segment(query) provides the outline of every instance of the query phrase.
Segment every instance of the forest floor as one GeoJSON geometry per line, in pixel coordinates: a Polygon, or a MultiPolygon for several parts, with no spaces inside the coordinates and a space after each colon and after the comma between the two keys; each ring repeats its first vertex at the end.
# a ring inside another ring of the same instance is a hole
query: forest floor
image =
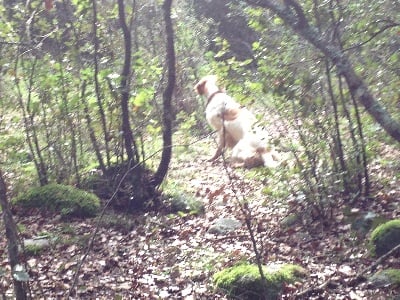
{"type": "MultiPolygon", "coordinates": [[[[262,188],[270,183],[268,176],[248,176],[253,171],[224,168],[221,160],[214,163],[206,162],[214,148],[209,139],[205,139],[187,148],[179,150],[172,161],[169,177],[177,187],[185,186],[184,191],[205,204],[204,214],[195,215],[185,214],[173,215],[165,208],[132,215],[108,212],[102,220],[86,258],[81,265],[82,259],[98,223],[97,219],[76,220],[68,222],[61,221],[59,216],[47,216],[33,215],[16,218],[23,238],[42,236],[53,238],[52,246],[44,251],[26,257],[30,278],[30,288],[33,299],[66,299],[78,267],[80,267],[76,283],[75,294],[69,295],[71,299],[226,299],[212,286],[213,273],[240,261],[254,261],[255,256],[238,199],[248,199],[254,227],[260,252],[265,263],[294,263],[303,266],[309,273],[304,282],[286,288],[281,299],[292,299],[297,292],[329,282],[317,293],[308,296],[303,299],[394,299],[399,293],[398,289],[372,289],[365,280],[352,287],[349,282],[377,260],[369,256],[366,245],[368,236],[356,235],[340,204],[333,212],[332,219],[323,226],[320,219],[306,224],[299,222],[284,227],[281,222],[297,208],[284,203],[270,200],[262,192],[262,188]],[[209,234],[208,230],[215,220],[222,217],[240,220],[243,225],[233,232],[222,235],[209,234]]],[[[360,202],[352,208],[352,213],[373,212],[387,219],[400,218],[400,186],[398,178],[398,166],[388,164],[385,169],[375,165],[370,172],[374,180],[373,199],[360,202]],[[380,178],[394,178],[386,181],[384,186],[379,183],[380,178]]],[[[0,238],[0,270],[8,270],[5,236],[0,238]]],[[[4,274],[0,279],[0,294],[11,296],[10,278],[4,274]]],[[[389,258],[376,268],[400,267],[399,261],[394,258],[389,258]]],[[[399,156],[391,150],[386,154],[396,161],[399,156]]]]}

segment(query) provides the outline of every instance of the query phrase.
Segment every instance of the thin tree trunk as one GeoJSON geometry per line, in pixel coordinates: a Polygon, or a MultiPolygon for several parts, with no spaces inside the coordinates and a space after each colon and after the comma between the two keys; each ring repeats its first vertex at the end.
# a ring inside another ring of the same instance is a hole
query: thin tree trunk
{"type": "Polygon", "coordinates": [[[118,8],[120,25],[123,33],[125,50],[124,55],[124,62],[121,74],[120,90],[121,94],[122,129],[122,136],[124,140],[128,161],[127,167],[131,172],[128,178],[133,188],[133,191],[129,205],[129,210],[132,210],[143,207],[144,203],[152,196],[149,190],[148,182],[145,176],[143,164],[140,161],[139,153],[137,145],[135,141],[130,123],[129,112],[130,84],[132,72],[131,62],[132,58],[132,43],[131,30],[128,26],[126,20],[124,1],[122,0],[118,0],[118,8]]]}
{"type": "Polygon", "coordinates": [[[33,132],[32,133],[32,137],[33,143],[36,153],[38,159],[39,171],[39,179],[41,186],[48,184],[48,179],[47,166],[43,157],[43,154],[41,149],[37,130],[36,129],[35,120],[34,122],[35,113],[31,111],[32,92],[33,88],[33,81],[35,74],[35,69],[37,60],[36,57],[31,70],[29,80],[28,97],[28,101],[26,106],[27,108],[27,112],[29,116],[30,127],[27,131],[27,135],[29,135],[29,131],[33,132]]]}
{"type": "Polygon", "coordinates": [[[355,109],[355,115],[357,124],[357,128],[360,141],[360,148],[362,160],[362,164],[364,176],[364,191],[363,196],[368,198],[370,195],[370,184],[368,168],[368,163],[366,145],[363,131],[362,126],[361,118],[359,110],[358,105],[355,100],[352,96],[353,105],[355,109]]]}
{"type": "Polygon", "coordinates": [[[165,0],[163,5],[164,13],[164,17],[166,32],[167,43],[166,48],[166,58],[168,69],[168,82],[163,94],[163,150],[161,160],[156,173],[154,176],[154,185],[159,187],[167,173],[172,154],[172,126],[173,116],[171,104],[176,78],[175,61],[174,34],[171,16],[171,10],[172,0],[165,0]]]}
{"type": "Polygon", "coordinates": [[[335,126],[334,124],[335,132],[336,136],[332,139],[334,140],[335,154],[338,157],[340,165],[340,172],[342,176],[345,194],[349,192],[349,184],[348,180],[347,175],[348,168],[345,160],[345,156],[343,150],[343,145],[341,135],[340,125],[339,118],[338,105],[336,101],[336,98],[333,91],[332,80],[330,72],[329,62],[325,59],[325,72],[327,80],[328,89],[329,97],[331,101],[334,114],[334,118],[335,126]]]}
{"type": "MultiPolygon", "coordinates": [[[[39,181],[41,186],[48,184],[47,166],[44,161],[40,147],[38,138],[34,122],[34,113],[30,111],[30,102],[31,102],[33,79],[36,60],[34,60],[30,75],[28,89],[28,102],[26,108],[23,100],[23,96],[20,85],[19,80],[15,82],[18,95],[18,102],[20,106],[22,112],[24,125],[24,129],[28,146],[32,155],[36,170],[38,174],[39,181]]],[[[14,71],[17,79],[18,67],[18,58],[15,63],[14,71]]]]}
{"type": "Polygon", "coordinates": [[[361,155],[361,150],[359,146],[359,142],[355,134],[356,126],[360,126],[362,124],[354,125],[353,119],[349,110],[347,106],[348,106],[344,93],[342,81],[342,77],[338,76],[338,81],[339,97],[342,104],[342,109],[345,116],[347,120],[349,131],[350,139],[352,142],[354,150],[353,149],[354,157],[352,154],[352,159],[354,159],[356,164],[353,168],[356,170],[348,170],[352,172],[355,171],[357,175],[357,193],[361,194],[363,188],[362,183],[362,175],[360,155],[361,155]]]}
{"type": "Polygon", "coordinates": [[[80,179],[78,162],[77,153],[77,143],[75,125],[72,119],[70,110],[68,102],[68,98],[64,73],[63,68],[62,60],[60,60],[59,63],[60,68],[59,69],[61,81],[62,82],[61,89],[63,108],[63,116],[65,119],[68,127],[68,131],[70,134],[69,138],[71,142],[70,154],[68,158],[67,157],[68,162],[65,167],[68,167],[68,174],[60,174],[62,179],[66,176],[70,176],[73,171],[78,187],[80,184],[80,179]]]}
{"type": "Polygon", "coordinates": [[[109,144],[109,136],[107,128],[106,120],[106,116],[104,110],[102,99],[103,98],[100,89],[99,78],[99,66],[98,59],[99,45],[99,41],[97,33],[97,7],[96,0],[92,0],[93,20],[92,29],[93,27],[94,43],[94,77],[95,91],[97,102],[98,109],[100,116],[101,124],[103,132],[104,138],[104,143],[106,155],[106,159],[107,167],[109,167],[111,159],[110,155],[109,144]]]}
{"type": "Polygon", "coordinates": [[[333,45],[319,34],[316,28],[310,25],[301,6],[297,1],[293,0],[276,1],[272,0],[246,0],[247,3],[269,9],[278,15],[294,31],[318,49],[333,62],[337,69],[338,73],[344,77],[349,88],[351,95],[361,103],[372,117],[376,120],[389,135],[400,143],[400,125],[373,96],[364,82],[361,77],[357,75],[349,59],[339,47],[333,45]]]}
{"type": "Polygon", "coordinates": [[[127,153],[128,160],[132,162],[138,162],[139,158],[136,145],[135,144],[129,118],[129,109],[128,105],[129,101],[130,84],[131,66],[132,47],[131,42],[131,34],[126,22],[124,0],[118,0],[118,4],[119,18],[121,28],[123,32],[124,40],[125,54],[123,68],[121,74],[121,84],[120,82],[121,95],[122,126],[123,136],[125,144],[125,149],[127,153]]]}
{"type": "MultiPolygon", "coordinates": [[[[2,210],[3,220],[5,228],[8,247],[8,253],[11,270],[14,270],[15,266],[21,264],[19,260],[19,243],[17,227],[13,219],[11,211],[8,203],[7,196],[7,190],[5,181],[3,175],[2,171],[0,169],[0,203],[2,210]]],[[[19,300],[23,300],[27,299],[26,285],[22,282],[17,280],[13,277],[13,282],[15,295],[15,299],[19,300]]]]}
{"type": "Polygon", "coordinates": [[[89,133],[89,136],[100,168],[104,175],[105,172],[106,174],[106,167],[99,147],[94,129],[92,124],[92,120],[88,104],[86,98],[85,100],[86,94],[86,81],[83,81],[81,89],[81,97],[83,104],[84,115],[89,133]]]}

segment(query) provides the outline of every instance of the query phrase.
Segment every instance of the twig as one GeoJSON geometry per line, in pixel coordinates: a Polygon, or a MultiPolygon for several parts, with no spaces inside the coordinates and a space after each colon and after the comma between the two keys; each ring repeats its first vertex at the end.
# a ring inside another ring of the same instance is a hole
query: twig
{"type": "Polygon", "coordinates": [[[345,51],[349,51],[354,49],[359,48],[363,46],[371,41],[380,34],[391,28],[400,26],[400,23],[396,23],[392,21],[392,23],[387,24],[374,33],[366,40],[350,47],[343,50],[345,51]]]}

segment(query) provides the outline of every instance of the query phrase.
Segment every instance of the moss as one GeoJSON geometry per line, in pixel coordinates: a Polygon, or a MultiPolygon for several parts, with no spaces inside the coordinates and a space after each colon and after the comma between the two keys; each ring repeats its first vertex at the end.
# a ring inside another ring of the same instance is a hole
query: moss
{"type": "Polygon", "coordinates": [[[400,243],[400,219],[395,219],[397,220],[392,220],[383,224],[379,226],[371,233],[370,246],[371,251],[372,255],[380,256],[386,253],[392,249],[400,243]]]}
{"type": "Polygon", "coordinates": [[[391,284],[397,287],[400,287],[400,269],[396,269],[393,268],[389,269],[382,271],[382,273],[386,274],[387,277],[388,275],[389,280],[393,283],[391,284]]]}
{"type": "Polygon", "coordinates": [[[104,214],[102,218],[99,220],[99,224],[104,228],[112,228],[118,231],[126,234],[132,231],[133,228],[135,227],[136,223],[135,219],[132,219],[129,215],[119,214],[118,215],[114,213],[110,212],[104,214]]]}
{"type": "MultiPolygon", "coordinates": [[[[203,214],[205,210],[204,203],[200,200],[193,196],[193,191],[190,191],[190,188],[183,182],[170,179],[162,183],[162,198],[165,204],[169,206],[171,213],[181,215],[179,216],[194,215],[199,215],[203,214]]],[[[178,176],[183,176],[187,178],[190,174],[183,174],[183,173],[178,176]]]]}
{"type": "Polygon", "coordinates": [[[184,194],[175,194],[173,195],[166,195],[169,199],[171,206],[171,210],[173,213],[177,213],[181,212],[190,214],[195,215],[199,215],[203,213],[204,213],[204,204],[200,201],[188,195],[184,194]]]}
{"type": "Polygon", "coordinates": [[[392,286],[390,287],[396,288],[400,287],[400,269],[396,269],[392,268],[390,269],[382,270],[371,276],[369,280],[369,284],[374,288],[378,288],[392,286]]]}
{"type": "Polygon", "coordinates": [[[287,216],[281,221],[281,225],[285,228],[287,228],[291,227],[297,223],[301,220],[301,216],[300,214],[296,214],[292,213],[287,216]]]}
{"type": "Polygon", "coordinates": [[[42,187],[35,187],[20,195],[13,200],[13,204],[25,209],[36,208],[52,212],[60,213],[62,217],[66,218],[71,217],[91,217],[95,216],[100,206],[100,201],[98,197],[93,194],[75,188],[71,186],[56,184],[50,184],[42,187]]]}
{"type": "Polygon", "coordinates": [[[91,234],[85,234],[83,235],[75,235],[68,237],[59,237],[61,238],[57,240],[57,244],[66,246],[75,245],[82,248],[86,248],[92,236],[91,234]]]}
{"type": "Polygon", "coordinates": [[[37,245],[28,245],[24,247],[25,253],[25,255],[30,256],[37,256],[42,253],[42,251],[45,249],[41,246],[37,245]]]}
{"type": "Polygon", "coordinates": [[[93,174],[89,174],[85,175],[82,179],[81,186],[82,189],[92,192],[102,199],[107,199],[111,197],[114,192],[114,188],[113,186],[107,178],[102,175],[95,173],[93,174]]]}
{"type": "Polygon", "coordinates": [[[266,280],[267,281],[263,282],[259,273],[258,265],[240,264],[221,271],[214,275],[214,283],[218,289],[223,290],[229,297],[234,298],[254,300],[258,299],[263,300],[277,299],[282,290],[283,283],[291,283],[304,276],[305,271],[301,266],[287,264],[273,267],[268,267],[264,266],[263,269],[266,280]]]}

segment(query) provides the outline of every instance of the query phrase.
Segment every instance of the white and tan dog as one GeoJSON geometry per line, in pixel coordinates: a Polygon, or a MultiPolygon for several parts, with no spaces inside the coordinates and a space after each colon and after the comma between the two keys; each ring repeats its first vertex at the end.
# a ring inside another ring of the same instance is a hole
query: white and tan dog
{"type": "Polygon", "coordinates": [[[216,153],[209,161],[212,161],[218,158],[226,147],[233,148],[247,133],[251,132],[252,126],[256,120],[254,116],[248,110],[244,108],[231,97],[221,90],[220,89],[217,84],[217,77],[214,75],[209,75],[204,77],[195,85],[195,89],[199,95],[203,95],[207,97],[206,118],[208,122],[218,133],[218,147],[216,153]]]}
{"type": "Polygon", "coordinates": [[[214,74],[204,77],[195,85],[195,89],[199,95],[203,95],[207,97],[206,118],[208,122],[218,133],[218,147],[216,152],[210,161],[217,159],[223,152],[225,148],[232,148],[232,162],[236,166],[243,166],[249,168],[265,165],[269,167],[273,166],[271,152],[263,144],[262,140],[253,133],[252,128],[256,120],[255,116],[249,111],[238,103],[218,87],[217,82],[217,78],[214,74]]]}

